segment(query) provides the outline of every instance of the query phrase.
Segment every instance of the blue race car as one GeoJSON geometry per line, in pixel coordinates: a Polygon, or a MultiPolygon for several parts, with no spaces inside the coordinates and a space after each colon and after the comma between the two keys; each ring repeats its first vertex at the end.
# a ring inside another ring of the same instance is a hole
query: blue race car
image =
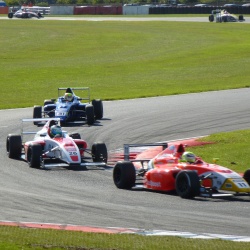
{"type": "MultiPolygon", "coordinates": [[[[88,125],[92,125],[97,120],[103,118],[103,105],[101,100],[97,99],[90,101],[90,89],[87,87],[75,87],[71,88],[58,88],[58,98],[54,99],[44,100],[44,106],[34,106],[33,113],[33,118],[47,118],[45,117],[54,118],[60,118],[60,123],[63,124],[75,122],[79,121],[83,121],[85,120],[88,125]],[[83,97],[76,96],[73,90],[81,91],[81,93],[85,93],[87,96],[83,97]],[[83,103],[80,101],[84,100],[87,102],[83,103]],[[64,95],[62,95],[62,91],[64,91],[64,95]]],[[[35,125],[38,125],[38,122],[34,122],[35,125]]]]}

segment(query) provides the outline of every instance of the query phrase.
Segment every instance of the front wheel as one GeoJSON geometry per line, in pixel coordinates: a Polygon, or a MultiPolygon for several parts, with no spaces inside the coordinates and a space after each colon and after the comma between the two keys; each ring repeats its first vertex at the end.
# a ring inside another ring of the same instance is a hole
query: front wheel
{"type": "Polygon", "coordinates": [[[197,197],[200,193],[200,181],[198,175],[195,171],[187,170],[185,171],[181,171],[177,174],[175,184],[177,194],[182,198],[187,198],[185,199],[194,198],[196,195],[197,197]]]}
{"type": "Polygon", "coordinates": [[[100,143],[100,142],[98,143],[94,143],[92,146],[92,154],[93,162],[103,162],[107,163],[108,156],[107,149],[105,143],[100,143]]]}
{"type": "Polygon", "coordinates": [[[102,119],[103,117],[103,105],[102,100],[98,99],[96,100],[92,100],[92,104],[94,108],[95,118],[96,119],[102,119]]]}
{"type": "Polygon", "coordinates": [[[239,21],[244,21],[244,19],[243,15],[239,15],[239,21]]]}
{"type": "Polygon", "coordinates": [[[136,177],[136,173],[134,165],[133,166],[132,162],[126,161],[122,162],[117,162],[113,170],[113,181],[117,188],[122,189],[130,189],[134,186],[135,186],[136,177]]]}
{"type": "Polygon", "coordinates": [[[41,163],[42,151],[42,146],[39,144],[33,144],[35,145],[30,145],[28,149],[27,156],[27,161],[29,165],[29,167],[34,168],[40,168],[41,163]]]}
{"type": "MultiPolygon", "coordinates": [[[[40,106],[34,106],[33,111],[33,119],[40,118],[42,118],[42,107],[40,106]]],[[[34,125],[38,125],[40,123],[36,121],[35,120],[34,125]]]]}
{"type": "Polygon", "coordinates": [[[85,108],[86,116],[86,120],[88,125],[90,125],[94,124],[95,120],[94,108],[93,105],[87,105],[85,108]]]}
{"type": "Polygon", "coordinates": [[[9,158],[17,159],[21,157],[22,149],[22,142],[21,135],[16,135],[10,134],[7,136],[6,145],[6,150],[9,158]]]}

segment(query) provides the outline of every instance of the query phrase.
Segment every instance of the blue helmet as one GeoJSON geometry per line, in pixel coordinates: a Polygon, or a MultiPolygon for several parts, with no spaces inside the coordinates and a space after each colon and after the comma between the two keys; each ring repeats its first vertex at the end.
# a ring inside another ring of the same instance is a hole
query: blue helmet
{"type": "Polygon", "coordinates": [[[51,137],[60,136],[61,138],[62,134],[62,131],[61,126],[57,125],[53,125],[50,129],[50,135],[51,137]]]}

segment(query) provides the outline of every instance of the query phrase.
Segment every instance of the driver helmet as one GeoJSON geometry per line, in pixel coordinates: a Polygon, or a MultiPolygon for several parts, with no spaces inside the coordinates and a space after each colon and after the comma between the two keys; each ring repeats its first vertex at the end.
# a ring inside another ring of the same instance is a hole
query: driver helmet
{"type": "Polygon", "coordinates": [[[184,152],[180,160],[182,161],[180,162],[184,162],[193,163],[196,161],[196,157],[194,153],[190,152],[184,152]]]}
{"type": "Polygon", "coordinates": [[[50,129],[50,135],[52,138],[56,136],[57,136],[61,137],[62,135],[62,130],[61,126],[57,125],[53,125],[50,129]]]}
{"type": "Polygon", "coordinates": [[[72,101],[73,99],[73,95],[70,93],[65,93],[64,98],[66,101],[72,101]]]}

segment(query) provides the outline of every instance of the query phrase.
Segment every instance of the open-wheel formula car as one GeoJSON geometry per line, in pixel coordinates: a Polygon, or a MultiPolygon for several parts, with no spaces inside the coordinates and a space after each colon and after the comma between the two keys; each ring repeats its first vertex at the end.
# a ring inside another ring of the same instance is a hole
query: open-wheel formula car
{"type": "Polygon", "coordinates": [[[214,164],[206,163],[200,158],[189,152],[185,151],[183,144],[173,144],[169,147],[167,143],[160,144],[124,144],[124,161],[118,161],[115,165],[113,171],[113,181],[117,188],[122,189],[129,189],[136,187],[165,192],[170,192],[175,191],[181,198],[193,198],[197,196],[208,197],[217,197],[239,195],[250,195],[250,169],[245,172],[243,176],[225,167],[214,164]],[[131,147],[144,147],[146,146],[156,146],[160,147],[159,153],[155,156],[151,158],[147,158],[154,147],[136,155],[129,152],[131,147]],[[183,159],[183,157],[189,159],[189,162],[183,159]]]}
{"type": "Polygon", "coordinates": [[[42,14],[39,12],[35,12],[27,8],[23,8],[16,11],[17,12],[12,12],[12,11],[8,13],[8,18],[19,18],[23,19],[36,18],[38,19],[43,18],[42,14]]]}
{"type": "Polygon", "coordinates": [[[228,12],[224,9],[215,9],[217,10],[213,10],[211,15],[209,15],[209,21],[212,22],[215,20],[217,22],[241,22],[245,21],[243,15],[241,15],[237,16],[228,12]]]}
{"type": "Polygon", "coordinates": [[[34,119],[22,119],[22,129],[21,134],[8,134],[6,142],[6,148],[9,158],[25,160],[31,168],[41,168],[68,167],[91,166],[106,166],[108,155],[105,143],[101,142],[97,142],[92,145],[91,149],[88,149],[86,141],[82,139],[79,133],[68,134],[66,131],[62,131],[59,118],[43,118],[41,119],[35,119],[35,121],[46,121],[46,122],[42,129],[36,132],[28,131],[23,131],[24,122],[34,122],[34,119]],[[23,142],[24,135],[31,136],[35,134],[34,139],[23,142]]]}
{"type": "MultiPolygon", "coordinates": [[[[103,105],[102,100],[98,99],[90,100],[90,89],[87,87],[75,87],[71,88],[58,88],[58,99],[50,99],[44,100],[44,104],[42,108],[42,106],[34,106],[33,113],[33,118],[40,118],[44,117],[55,118],[60,118],[61,125],[74,122],[85,121],[88,125],[92,125],[97,120],[103,118],[103,105]],[[80,97],[75,94],[74,91],[79,91],[85,96],[80,97]]],[[[34,122],[35,125],[38,125],[38,122],[34,122]]]]}

